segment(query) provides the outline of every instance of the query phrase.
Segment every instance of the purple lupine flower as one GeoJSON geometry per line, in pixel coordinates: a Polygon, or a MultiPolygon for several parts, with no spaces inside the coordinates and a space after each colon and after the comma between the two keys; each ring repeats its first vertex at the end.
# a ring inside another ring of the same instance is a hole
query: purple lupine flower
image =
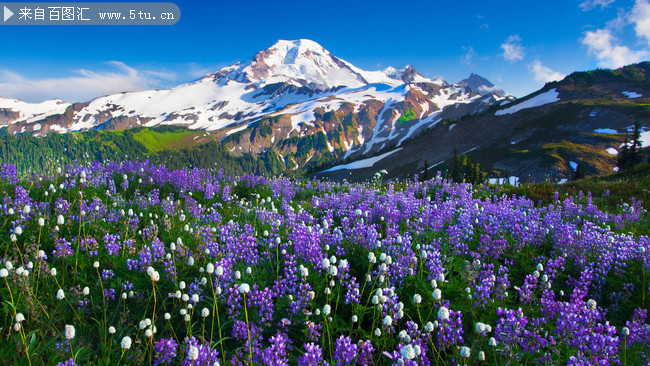
{"type": "Polygon", "coordinates": [[[354,361],[357,356],[358,350],[358,346],[355,344],[353,344],[350,337],[341,335],[336,341],[335,346],[333,357],[336,365],[346,365],[350,364],[354,361]]]}
{"type": "Polygon", "coordinates": [[[155,353],[153,365],[156,366],[164,364],[171,364],[174,360],[177,355],[176,351],[178,346],[177,342],[172,338],[165,339],[163,338],[156,342],[154,346],[155,353]]]}
{"type": "Polygon", "coordinates": [[[322,356],[322,350],[319,346],[312,343],[304,343],[305,353],[299,357],[298,356],[297,362],[298,366],[317,366],[326,364],[322,356]]]}

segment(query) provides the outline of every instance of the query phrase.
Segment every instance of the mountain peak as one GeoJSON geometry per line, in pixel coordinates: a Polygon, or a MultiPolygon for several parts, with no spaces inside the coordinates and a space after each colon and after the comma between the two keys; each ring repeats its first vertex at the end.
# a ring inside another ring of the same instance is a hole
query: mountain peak
{"type": "Polygon", "coordinates": [[[403,83],[422,82],[431,82],[431,80],[426,78],[421,74],[411,65],[407,65],[399,70],[393,68],[389,68],[385,69],[386,75],[391,78],[405,82],[403,83]]]}
{"type": "Polygon", "coordinates": [[[336,57],[316,42],[306,39],[296,40],[279,40],[271,46],[257,53],[247,61],[229,66],[216,73],[217,78],[223,77],[240,82],[257,84],[258,86],[282,82],[319,89],[329,89],[337,86],[360,87],[368,83],[359,72],[344,61],[336,57]]]}
{"type": "Polygon", "coordinates": [[[296,49],[305,51],[307,50],[316,51],[324,53],[330,53],[318,43],[312,40],[306,39],[299,39],[297,40],[279,40],[267,49],[277,49],[281,50],[283,49],[287,50],[296,49]]]}
{"type": "Polygon", "coordinates": [[[495,94],[501,97],[506,97],[506,92],[499,88],[485,78],[479,75],[472,72],[469,77],[457,83],[465,87],[468,87],[482,95],[491,94],[495,94]]]}

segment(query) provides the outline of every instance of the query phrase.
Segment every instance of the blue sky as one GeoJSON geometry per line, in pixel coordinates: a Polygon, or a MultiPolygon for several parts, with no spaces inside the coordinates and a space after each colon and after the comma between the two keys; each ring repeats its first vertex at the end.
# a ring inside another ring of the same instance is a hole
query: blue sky
{"type": "Polygon", "coordinates": [[[36,101],[57,97],[69,101],[84,101],[100,95],[129,90],[169,87],[192,80],[229,64],[246,59],[280,39],[309,38],[319,43],[335,55],[367,70],[410,64],[427,77],[441,77],[450,82],[460,81],[472,72],[482,75],[519,98],[540,88],[547,81],[558,79],[571,72],[602,67],[614,68],[627,64],[650,59],[650,0],[574,0],[520,1],[364,0],[340,0],[320,2],[270,0],[262,1],[212,1],[184,0],[176,2],[183,15],[175,26],[0,26],[3,51],[0,55],[0,96],[36,101]]]}

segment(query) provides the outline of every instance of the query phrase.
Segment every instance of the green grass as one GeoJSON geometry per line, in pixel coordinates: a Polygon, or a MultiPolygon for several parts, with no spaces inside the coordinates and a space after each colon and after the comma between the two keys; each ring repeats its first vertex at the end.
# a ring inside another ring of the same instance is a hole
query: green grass
{"type": "Polygon", "coordinates": [[[397,121],[397,124],[400,125],[416,118],[418,117],[416,115],[412,108],[408,108],[410,109],[404,111],[397,121]]]}
{"type": "Polygon", "coordinates": [[[160,132],[150,129],[144,129],[133,134],[134,139],[142,143],[150,153],[156,153],[170,148],[179,143],[184,137],[192,135],[197,135],[197,132],[187,130],[183,130],[160,132]]]}

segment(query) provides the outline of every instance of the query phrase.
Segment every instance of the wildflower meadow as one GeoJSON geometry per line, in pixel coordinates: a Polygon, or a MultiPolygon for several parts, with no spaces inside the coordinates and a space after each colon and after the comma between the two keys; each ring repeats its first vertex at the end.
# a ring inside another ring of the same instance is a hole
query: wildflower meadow
{"type": "Polygon", "coordinates": [[[381,182],[381,174],[375,181],[358,184],[252,176],[228,177],[219,172],[198,169],[172,170],[143,161],[65,166],[46,174],[19,175],[11,164],[0,167],[0,365],[587,365],[648,365],[650,332],[647,317],[649,303],[650,239],[638,231],[649,224],[641,202],[632,198],[606,210],[599,209],[588,192],[578,196],[558,195],[544,205],[522,196],[499,194],[498,189],[487,185],[455,184],[438,176],[425,182],[381,182]]]}

